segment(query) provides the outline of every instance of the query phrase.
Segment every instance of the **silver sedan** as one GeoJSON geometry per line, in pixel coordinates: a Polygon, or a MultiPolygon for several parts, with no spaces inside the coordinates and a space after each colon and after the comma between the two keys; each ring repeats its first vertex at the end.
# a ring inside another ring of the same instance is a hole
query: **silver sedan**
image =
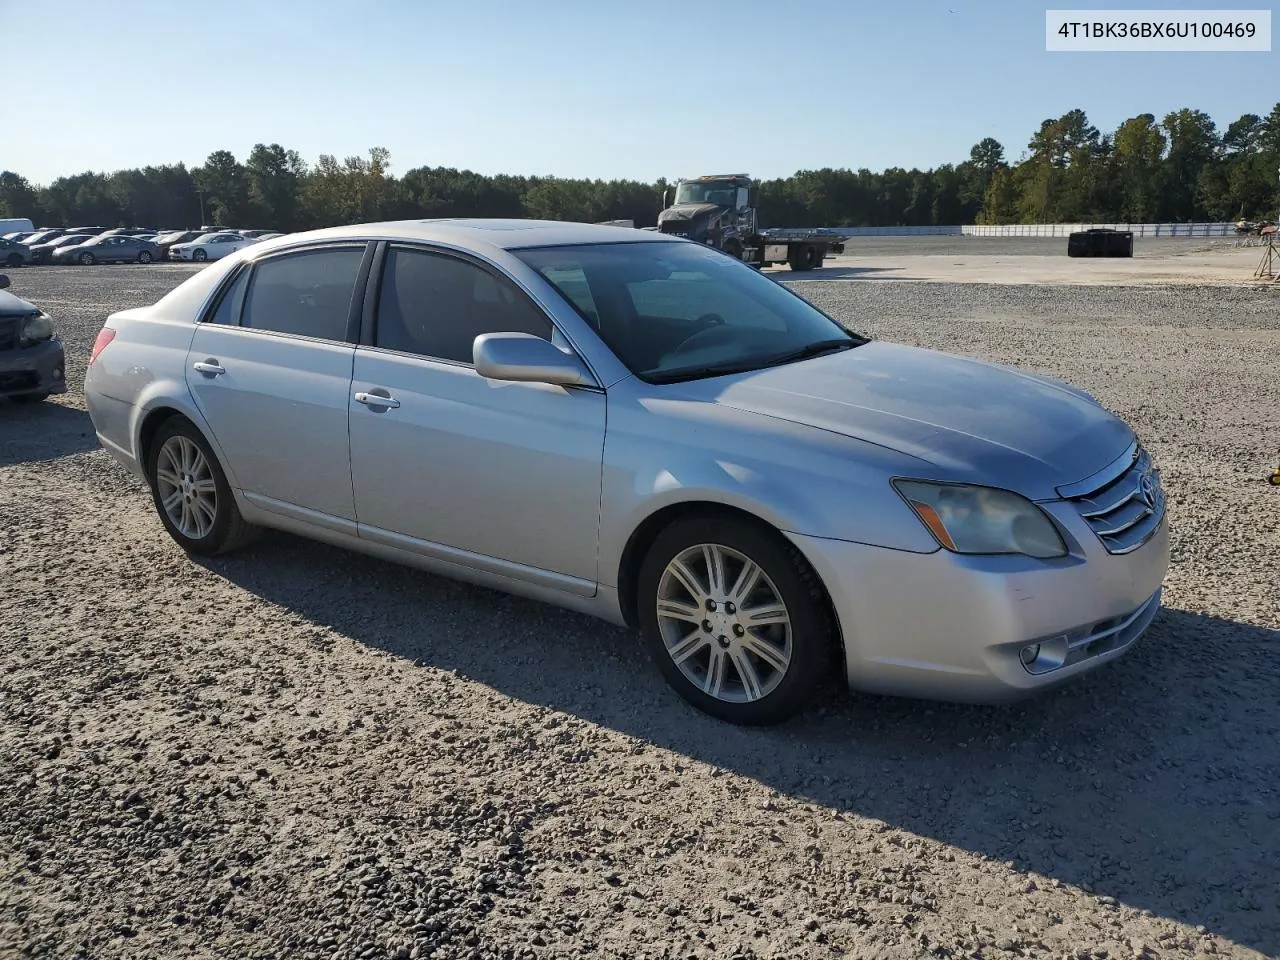
{"type": "Polygon", "coordinates": [[[362,224],[267,240],[237,252],[184,282],[153,306],[113,313],[95,343],[84,388],[100,443],[150,485],[161,523],[192,554],[215,554],[247,544],[262,527],[277,528],[636,627],[670,685],[698,708],[735,723],[774,723],[797,713],[834,677],[859,690],[984,703],[1020,697],[1076,677],[1124,654],[1157,614],[1170,548],[1159,474],[1131,429],[1080,390],[1020,370],[856,336],[779,283],[713,248],[632,228],[527,221],[450,221],[362,224]]]}

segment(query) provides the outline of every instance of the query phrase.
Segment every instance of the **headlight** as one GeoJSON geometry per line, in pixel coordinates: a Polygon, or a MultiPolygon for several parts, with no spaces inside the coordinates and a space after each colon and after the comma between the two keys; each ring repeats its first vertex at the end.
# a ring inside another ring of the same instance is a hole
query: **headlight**
{"type": "Polygon", "coordinates": [[[1019,554],[1039,558],[1061,557],[1067,554],[1065,543],[1048,516],[1029,500],[1015,493],[981,486],[943,484],[921,481],[895,480],[894,485],[921,520],[943,547],[960,554],[1019,554]]]}
{"type": "Polygon", "coordinates": [[[28,346],[51,339],[53,335],[53,328],[51,318],[42,312],[26,321],[22,329],[20,346],[28,346]]]}

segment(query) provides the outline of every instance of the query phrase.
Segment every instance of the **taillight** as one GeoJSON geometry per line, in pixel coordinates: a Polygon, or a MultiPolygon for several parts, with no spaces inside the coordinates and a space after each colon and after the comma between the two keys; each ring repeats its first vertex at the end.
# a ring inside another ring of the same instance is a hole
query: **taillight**
{"type": "Polygon", "coordinates": [[[104,326],[97,336],[93,345],[89,361],[89,365],[93,364],[105,348],[112,342],[116,335],[116,330],[104,326]]]}

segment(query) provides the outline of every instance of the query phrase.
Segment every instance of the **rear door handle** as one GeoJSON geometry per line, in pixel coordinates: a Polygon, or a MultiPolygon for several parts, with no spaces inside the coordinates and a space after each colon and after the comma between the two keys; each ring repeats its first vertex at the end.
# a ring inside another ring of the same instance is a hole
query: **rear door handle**
{"type": "Polygon", "coordinates": [[[400,408],[400,401],[388,395],[382,395],[364,392],[358,392],[354,394],[354,399],[358,402],[370,406],[377,406],[391,408],[400,408]]]}
{"type": "Polygon", "coordinates": [[[214,358],[210,358],[204,361],[198,361],[193,364],[194,369],[200,373],[214,376],[223,374],[227,371],[214,358]]]}

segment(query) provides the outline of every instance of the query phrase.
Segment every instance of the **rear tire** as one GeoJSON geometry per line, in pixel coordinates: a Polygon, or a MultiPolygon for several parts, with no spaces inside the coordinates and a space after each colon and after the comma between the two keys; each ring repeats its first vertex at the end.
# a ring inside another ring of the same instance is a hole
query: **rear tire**
{"type": "Polygon", "coordinates": [[[792,271],[808,271],[814,267],[815,259],[813,247],[807,244],[798,244],[791,247],[788,261],[792,271]]]}
{"type": "Polygon", "coordinates": [[[6,266],[11,267],[17,267],[22,265],[23,261],[23,257],[17,253],[13,253],[8,256],[6,260],[6,266]]]}
{"type": "Polygon", "coordinates": [[[827,598],[815,572],[795,547],[774,531],[739,519],[713,517],[676,521],[658,536],[641,566],[638,581],[638,613],[647,650],[669,684],[687,701],[709,715],[740,725],[772,725],[793,717],[817,699],[832,674],[831,665],[837,646],[827,598]],[[719,575],[709,575],[714,562],[719,575]]]}
{"type": "Polygon", "coordinates": [[[246,522],[241,515],[226,477],[209,444],[198,429],[185,417],[175,416],[161,425],[152,442],[147,457],[147,475],[157,513],[170,536],[188,553],[209,556],[233,551],[251,542],[261,529],[246,522]]]}
{"type": "Polygon", "coordinates": [[[91,253],[85,252],[79,255],[78,260],[81,265],[90,266],[96,264],[96,257],[91,253]]]}
{"type": "Polygon", "coordinates": [[[46,391],[39,392],[11,395],[8,399],[15,403],[24,404],[41,402],[49,398],[50,393],[46,391]]]}
{"type": "Polygon", "coordinates": [[[141,264],[150,264],[153,260],[152,254],[148,251],[142,251],[137,258],[137,262],[141,264]]]}

